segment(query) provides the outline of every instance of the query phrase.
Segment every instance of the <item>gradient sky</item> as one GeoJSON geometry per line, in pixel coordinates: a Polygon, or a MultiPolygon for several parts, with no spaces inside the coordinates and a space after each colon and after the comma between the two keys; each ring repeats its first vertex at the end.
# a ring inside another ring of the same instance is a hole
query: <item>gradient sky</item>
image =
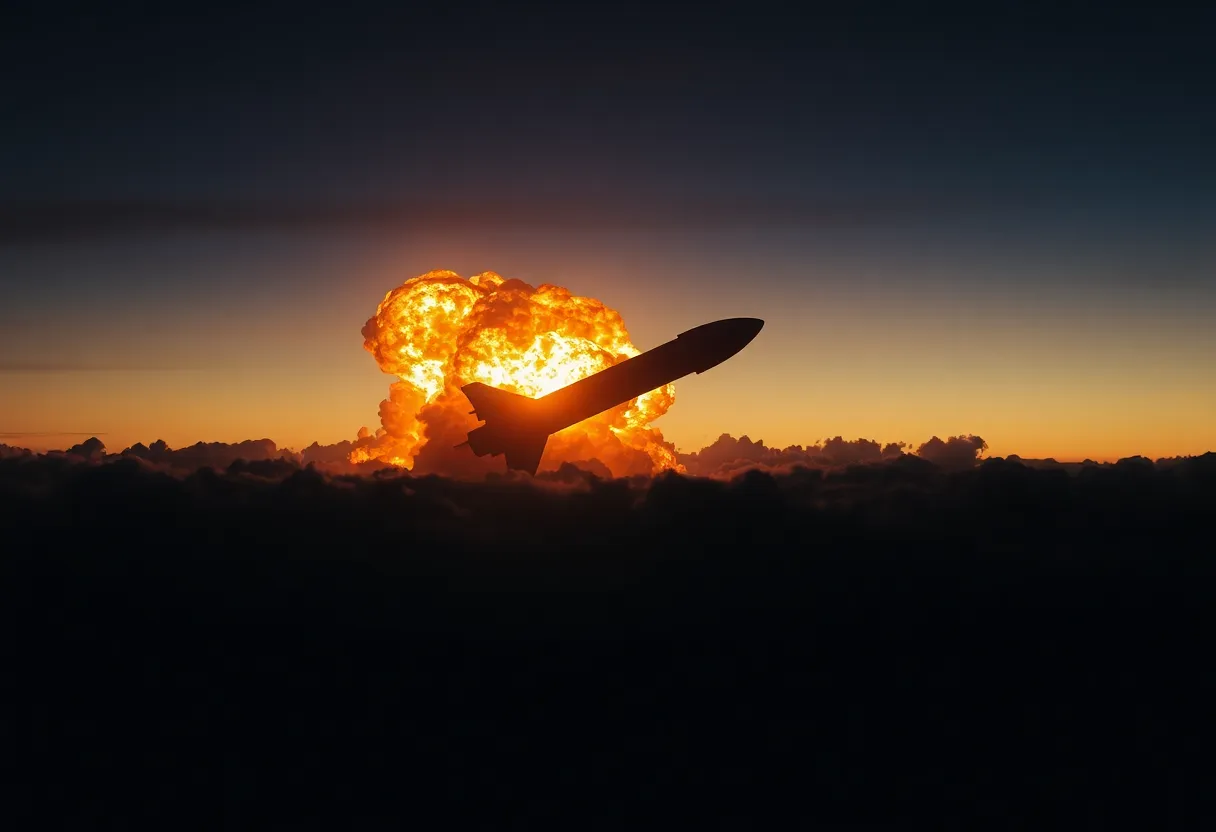
{"type": "Polygon", "coordinates": [[[97,433],[112,450],[161,437],[173,445],[267,437],[289,447],[338,441],[372,426],[389,381],[362,348],[360,328],[388,289],[436,267],[560,284],[618,309],[643,350],[713,318],[754,315],[768,321],[761,336],[732,361],[677,385],[677,403],[657,425],[683,450],[695,450],[725,431],[782,446],[836,435],[918,443],[935,434],[979,433],[995,455],[1103,459],[1200,453],[1216,447],[1216,12],[1196,8],[1092,11],[1081,5],[846,11],[810,17],[751,4],[670,14],[621,3],[534,14],[489,3],[384,12],[347,3],[316,17],[292,5],[168,12],[159,5],[85,8],[31,4],[4,15],[0,57],[0,442],[56,448],[97,433]]]}

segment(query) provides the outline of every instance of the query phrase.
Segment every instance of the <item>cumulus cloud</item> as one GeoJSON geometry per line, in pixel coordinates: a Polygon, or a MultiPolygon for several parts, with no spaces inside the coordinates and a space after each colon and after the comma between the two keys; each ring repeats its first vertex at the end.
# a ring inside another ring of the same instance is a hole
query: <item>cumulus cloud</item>
{"type": "Polygon", "coordinates": [[[97,437],[91,437],[83,442],[72,446],[65,452],[70,455],[82,457],[86,459],[98,459],[103,458],[106,452],[105,445],[97,437]]]}
{"type": "MultiPolygon", "coordinates": [[[[908,444],[901,441],[883,443],[867,438],[845,439],[841,434],[807,446],[795,445],[779,448],[766,446],[763,440],[751,440],[747,435],[737,439],[724,433],[710,445],[694,453],[680,455],[679,459],[689,473],[700,476],[727,477],[751,469],[774,471],[790,469],[797,466],[822,469],[889,462],[907,455],[908,444]]],[[[970,453],[969,462],[961,447],[969,447],[970,437],[952,437],[947,444],[935,437],[917,448],[916,454],[937,464],[954,469],[974,466],[979,458],[976,452],[970,453]],[[938,446],[944,446],[949,450],[944,452],[938,446]]]]}
{"type": "Polygon", "coordinates": [[[754,442],[746,435],[737,439],[724,433],[714,442],[697,452],[679,455],[679,460],[691,474],[707,476],[720,472],[745,467],[752,464],[771,465],[778,464],[776,449],[769,448],[761,441],[754,442]]]}
{"type": "Polygon", "coordinates": [[[226,468],[238,460],[251,461],[298,458],[291,451],[279,449],[270,438],[233,443],[211,442],[199,442],[194,445],[178,449],[172,449],[161,439],[148,446],[138,443],[122,451],[121,456],[141,459],[175,469],[196,470],[207,467],[219,469],[226,468]]]}
{"type": "Polygon", "coordinates": [[[839,436],[824,441],[820,455],[832,465],[842,465],[864,464],[878,462],[882,457],[882,446],[876,441],[864,439],[859,439],[848,441],[839,436]]]}
{"type": "Polygon", "coordinates": [[[0,443],[0,459],[15,457],[29,456],[33,454],[29,449],[11,446],[6,444],[0,443]]]}
{"type": "Polygon", "coordinates": [[[935,435],[916,449],[916,454],[935,463],[946,469],[959,470],[974,467],[982,454],[989,447],[982,438],[972,435],[949,436],[944,442],[935,435]]]}

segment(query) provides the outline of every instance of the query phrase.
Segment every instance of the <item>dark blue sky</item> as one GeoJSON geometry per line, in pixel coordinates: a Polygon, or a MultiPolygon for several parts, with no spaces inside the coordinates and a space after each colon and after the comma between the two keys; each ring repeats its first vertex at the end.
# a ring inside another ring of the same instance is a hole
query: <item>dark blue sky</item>
{"type": "MultiPolygon", "coordinates": [[[[1059,365],[1081,372],[1096,359],[1077,344],[1104,344],[1108,355],[1138,338],[1160,362],[1196,361],[1211,342],[1205,321],[1216,311],[1216,58],[1216,13],[1196,7],[1123,9],[1074,4],[954,7],[850,5],[826,13],[745,3],[658,11],[647,4],[576,5],[537,13],[498,4],[398,5],[390,11],[346,3],[315,12],[294,5],[69,7],[38,3],[6,11],[0,35],[0,234],[1,348],[8,367],[154,365],[152,344],[168,364],[276,366],[279,353],[324,343],[343,373],[360,362],[358,328],[387,288],[431,268],[486,270],[569,286],[621,310],[640,344],[653,345],[699,314],[757,314],[779,323],[769,341],[818,359],[794,361],[780,377],[808,386],[825,344],[799,341],[792,332],[831,328],[875,365],[913,316],[931,332],[963,332],[977,316],[1025,347],[1057,338],[1056,354],[1031,358],[992,336],[960,351],[1037,379],[1059,365]],[[259,339],[269,316],[314,322],[308,334],[259,339]],[[1062,326],[1086,329],[1080,341],[1058,341],[1062,326]]],[[[898,348],[891,364],[900,378],[952,354],[928,336],[898,348]]],[[[805,429],[850,433],[848,411],[805,429]]],[[[980,430],[963,419],[936,430],[980,430]]],[[[794,440],[795,428],[756,426],[794,440]]],[[[0,420],[35,418],[33,405],[0,420]]]]}
{"type": "Polygon", "coordinates": [[[230,10],[207,4],[189,15],[160,6],[80,12],[40,4],[6,18],[3,69],[6,112],[1,180],[5,198],[163,196],[401,196],[401,188],[443,188],[460,195],[553,193],[771,195],[853,203],[1011,212],[1056,200],[1111,212],[1111,202],[1136,194],[1185,217],[1212,181],[1216,110],[1212,105],[1212,12],[1052,6],[935,11],[912,3],[899,12],[862,5],[855,11],[777,13],[755,4],[666,11],[616,4],[529,13],[494,4],[373,12],[348,3],[315,13],[290,5],[230,10]]]}

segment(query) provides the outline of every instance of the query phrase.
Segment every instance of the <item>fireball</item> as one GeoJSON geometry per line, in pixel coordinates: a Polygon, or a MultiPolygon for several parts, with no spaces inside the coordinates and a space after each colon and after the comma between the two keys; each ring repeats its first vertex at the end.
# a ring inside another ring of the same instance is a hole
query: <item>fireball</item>
{"type": "MultiPolygon", "coordinates": [[[[380,409],[381,427],[373,436],[363,431],[351,462],[377,460],[417,471],[455,474],[494,470],[503,462],[475,458],[468,449],[454,448],[477,423],[460,388],[477,381],[536,399],[638,354],[619,313],[595,299],[575,296],[560,286],[545,284],[538,288],[488,272],[466,279],[445,269],[415,277],[388,293],[363,328],[364,345],[384,372],[397,377],[380,409]]],[[[681,470],[674,449],[650,423],[674,403],[674,385],[668,384],[553,435],[548,443],[540,470],[555,469],[563,462],[601,462],[617,477],[671,468],[681,470]]]]}

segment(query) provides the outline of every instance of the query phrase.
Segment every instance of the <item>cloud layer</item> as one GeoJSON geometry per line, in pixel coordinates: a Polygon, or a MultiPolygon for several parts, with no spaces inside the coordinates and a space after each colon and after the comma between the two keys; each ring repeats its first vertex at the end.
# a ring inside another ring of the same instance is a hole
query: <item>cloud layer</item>
{"type": "Polygon", "coordinates": [[[35,740],[18,744],[20,785],[44,818],[114,816],[242,811],[304,822],[397,817],[402,810],[484,820],[551,818],[557,796],[603,817],[710,821],[727,816],[850,828],[953,818],[974,829],[986,818],[1031,817],[1066,798],[1085,810],[1109,806],[1112,782],[1176,795],[1179,759],[1210,737],[1212,614],[1211,508],[1216,497],[1216,457],[1071,466],[994,459],[951,471],[982,445],[966,438],[929,443],[929,455],[884,453],[878,443],[828,440],[809,452],[722,439],[697,459],[718,472],[743,459],[738,475],[600,478],[572,465],[535,477],[500,473],[475,481],[392,470],[333,474],[284,454],[269,441],[170,450],[161,443],[109,456],[87,441],[62,454],[31,455],[0,448],[0,528],[5,536],[0,601],[13,623],[5,704],[35,740]]]}

